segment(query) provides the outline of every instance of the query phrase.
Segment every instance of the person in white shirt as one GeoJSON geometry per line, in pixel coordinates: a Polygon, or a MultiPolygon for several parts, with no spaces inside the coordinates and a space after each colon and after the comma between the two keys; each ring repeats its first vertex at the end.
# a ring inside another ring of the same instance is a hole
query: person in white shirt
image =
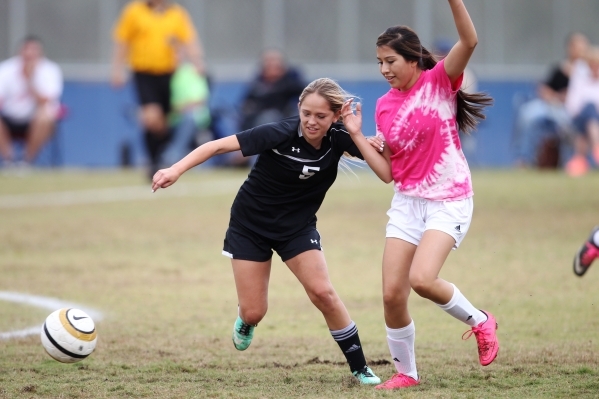
{"type": "Polygon", "coordinates": [[[9,165],[16,161],[13,146],[15,140],[25,141],[25,148],[23,161],[28,164],[33,162],[42,147],[53,133],[56,122],[60,114],[60,98],[63,88],[62,72],[57,64],[45,58],[41,41],[37,37],[29,36],[22,41],[18,55],[8,59],[0,63],[0,155],[5,165],[9,165]]]}
{"type": "Polygon", "coordinates": [[[590,149],[595,166],[599,166],[599,47],[591,46],[583,60],[579,60],[574,64],[571,74],[569,87],[565,103],[566,110],[569,114],[578,133],[574,139],[574,156],[566,163],[566,172],[570,175],[575,177],[585,174],[590,168],[587,159],[587,155],[590,149]]]}

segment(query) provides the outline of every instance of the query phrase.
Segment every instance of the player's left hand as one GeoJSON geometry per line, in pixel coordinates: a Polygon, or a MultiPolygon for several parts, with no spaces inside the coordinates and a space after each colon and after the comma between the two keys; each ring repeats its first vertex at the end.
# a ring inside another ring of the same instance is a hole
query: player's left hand
{"type": "Polygon", "coordinates": [[[361,134],[362,120],[361,103],[356,103],[355,110],[355,114],[352,108],[352,104],[354,99],[352,98],[345,102],[341,109],[342,122],[348,130],[351,135],[361,134]]]}

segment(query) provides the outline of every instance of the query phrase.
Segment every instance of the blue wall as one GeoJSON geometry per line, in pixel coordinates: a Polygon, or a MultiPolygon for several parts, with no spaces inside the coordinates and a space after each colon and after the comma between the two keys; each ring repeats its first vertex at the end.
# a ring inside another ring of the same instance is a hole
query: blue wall
{"type": "MultiPolygon", "coordinates": [[[[106,83],[66,82],[63,98],[63,102],[68,108],[67,117],[61,122],[58,133],[41,153],[37,163],[41,166],[53,164],[71,167],[115,167],[120,165],[122,145],[128,145],[131,149],[132,160],[135,165],[143,164],[145,158],[138,127],[135,120],[135,98],[131,86],[116,91],[106,83]]],[[[510,151],[510,143],[514,114],[514,98],[534,92],[534,82],[524,81],[516,82],[478,81],[479,90],[489,93],[495,99],[495,105],[486,111],[487,118],[480,126],[477,132],[463,140],[464,151],[472,167],[506,167],[512,165],[512,155],[510,151]]],[[[344,88],[363,99],[364,131],[367,135],[374,133],[374,107],[377,98],[389,89],[385,81],[349,82],[339,81],[344,88]]],[[[215,83],[212,98],[213,107],[222,111],[225,116],[226,123],[221,126],[228,133],[235,133],[235,108],[243,92],[244,86],[242,82],[215,83]]]]}

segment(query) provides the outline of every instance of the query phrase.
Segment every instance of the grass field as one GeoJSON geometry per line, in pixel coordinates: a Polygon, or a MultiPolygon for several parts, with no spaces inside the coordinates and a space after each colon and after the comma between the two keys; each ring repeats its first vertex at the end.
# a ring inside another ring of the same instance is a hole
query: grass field
{"type": "MultiPolygon", "coordinates": [[[[422,385],[400,392],[379,392],[355,383],[319,312],[313,307],[297,281],[277,257],[273,263],[268,314],[258,328],[250,349],[237,353],[229,335],[236,315],[236,297],[229,260],[220,254],[231,202],[247,171],[189,172],[174,187],[152,194],[142,179],[142,172],[37,172],[21,178],[0,175],[0,290],[57,298],[101,311],[103,318],[97,321],[98,347],[90,357],[74,365],[60,364],[45,354],[38,335],[0,341],[0,398],[499,398],[599,398],[599,263],[582,278],[574,276],[571,266],[573,255],[594,225],[599,223],[599,173],[572,180],[562,174],[525,171],[475,171],[475,212],[473,224],[461,248],[450,255],[441,276],[455,283],[474,304],[493,312],[498,319],[501,348],[498,359],[488,368],[479,367],[474,339],[461,341],[465,326],[413,293],[410,307],[417,326],[416,352],[422,385]]],[[[369,174],[358,173],[359,177],[340,175],[319,213],[319,224],[332,281],[357,324],[368,360],[380,378],[387,378],[395,371],[388,354],[382,312],[380,267],[387,210],[393,190],[369,174]]],[[[0,333],[40,325],[50,310],[0,300],[0,333]]]]}

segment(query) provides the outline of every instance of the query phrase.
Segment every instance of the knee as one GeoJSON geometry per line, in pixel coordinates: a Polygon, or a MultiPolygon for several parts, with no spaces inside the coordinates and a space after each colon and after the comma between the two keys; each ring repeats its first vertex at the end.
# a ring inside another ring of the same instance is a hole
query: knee
{"type": "Polygon", "coordinates": [[[140,116],[141,122],[143,126],[147,129],[152,132],[162,132],[166,126],[163,114],[161,110],[158,106],[149,105],[142,108],[140,116]]]}
{"type": "Polygon", "coordinates": [[[250,307],[252,308],[245,309],[241,308],[239,313],[242,320],[246,323],[252,325],[257,325],[264,317],[267,311],[267,307],[250,307]]]}
{"type": "Polygon", "coordinates": [[[50,126],[54,125],[56,121],[56,119],[55,115],[46,108],[42,108],[35,114],[32,122],[39,125],[50,126]]]}
{"type": "Polygon", "coordinates": [[[389,310],[396,309],[400,309],[408,306],[407,305],[409,294],[409,286],[407,290],[398,289],[390,290],[392,289],[384,290],[383,295],[383,300],[384,308],[389,310]]]}
{"type": "Polygon", "coordinates": [[[431,295],[433,283],[435,279],[425,275],[421,273],[410,273],[409,278],[410,284],[412,288],[416,293],[422,297],[427,298],[431,295]]]}
{"type": "Polygon", "coordinates": [[[335,309],[338,299],[333,287],[328,285],[312,288],[308,293],[310,299],[315,306],[319,309],[324,312],[335,309]]]}

